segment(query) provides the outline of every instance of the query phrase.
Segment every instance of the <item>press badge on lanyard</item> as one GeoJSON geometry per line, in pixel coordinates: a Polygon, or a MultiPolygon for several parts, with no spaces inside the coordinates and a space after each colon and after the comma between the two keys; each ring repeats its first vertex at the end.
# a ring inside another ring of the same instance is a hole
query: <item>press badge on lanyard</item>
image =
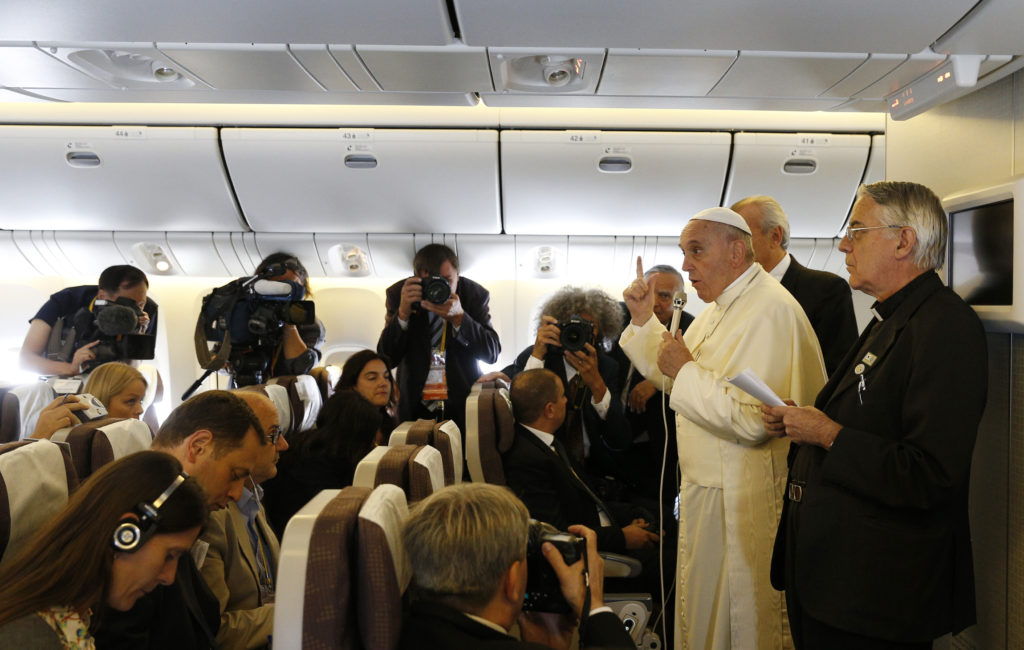
{"type": "Polygon", "coordinates": [[[448,395],[447,390],[445,362],[446,364],[446,354],[445,350],[447,325],[444,326],[439,347],[431,350],[429,368],[423,390],[422,399],[426,401],[437,401],[446,400],[448,395]]]}

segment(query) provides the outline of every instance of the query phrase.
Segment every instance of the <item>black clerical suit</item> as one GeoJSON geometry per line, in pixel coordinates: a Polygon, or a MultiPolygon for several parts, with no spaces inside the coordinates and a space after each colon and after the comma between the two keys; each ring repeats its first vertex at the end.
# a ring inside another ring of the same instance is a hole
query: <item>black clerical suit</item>
{"type": "Polygon", "coordinates": [[[578,476],[578,468],[573,467],[564,448],[559,441],[554,442],[562,454],[557,453],[522,425],[516,423],[514,444],[502,455],[503,467],[507,486],[523,501],[533,518],[546,522],[563,531],[573,524],[582,524],[597,532],[598,550],[624,553],[625,541],[621,528],[613,522],[611,526],[602,527],[598,513],[599,500],[578,476]]]}
{"type": "MultiPolygon", "coordinates": [[[[629,448],[632,442],[632,435],[621,404],[616,398],[619,387],[618,379],[619,369],[618,363],[608,354],[599,348],[597,352],[598,372],[611,396],[609,407],[604,420],[599,416],[592,402],[593,394],[587,388],[582,399],[581,413],[583,425],[590,443],[589,455],[586,460],[584,469],[588,475],[597,477],[615,474],[620,464],[618,454],[629,448]]],[[[555,373],[561,380],[567,396],[570,392],[565,365],[564,352],[560,347],[550,346],[543,360],[543,367],[555,373]]],[[[533,350],[532,345],[521,352],[512,366],[507,367],[504,371],[509,377],[513,377],[524,370],[533,350]]],[[[560,440],[568,446],[563,424],[557,434],[560,440]]]]}
{"type": "Polygon", "coordinates": [[[785,590],[795,639],[801,647],[799,617],[805,616],[840,630],[896,642],[925,642],[950,631],[956,632],[975,622],[973,573],[967,503],[971,456],[987,394],[987,356],[985,335],[977,315],[931,271],[927,271],[874,308],[883,320],[872,321],[819,394],[815,406],[842,426],[830,450],[811,444],[794,445],[790,455],[790,480],[773,556],[772,585],[785,590]]]}
{"type": "Polygon", "coordinates": [[[858,337],[858,331],[854,314],[851,289],[847,281],[831,273],[806,268],[790,255],[790,264],[780,282],[794,297],[804,310],[814,330],[820,346],[827,373],[830,377],[858,337]]]}
{"type": "MultiPolygon", "coordinates": [[[[473,384],[481,374],[477,362],[495,363],[501,350],[498,334],[492,326],[489,310],[489,292],[479,284],[465,277],[459,277],[457,291],[464,314],[462,322],[457,335],[451,323],[447,324],[445,347],[448,398],[445,404],[445,417],[453,420],[463,431],[465,424],[465,401],[473,384]]],[[[422,403],[422,393],[430,365],[431,341],[430,313],[422,309],[415,310],[410,317],[407,329],[403,330],[398,320],[397,311],[400,304],[404,279],[386,289],[386,322],[377,344],[378,352],[387,355],[398,368],[398,379],[400,391],[399,419],[434,418],[440,414],[429,411],[422,403]]]]}
{"type": "MultiPolygon", "coordinates": [[[[417,601],[412,604],[410,613],[404,621],[399,650],[549,650],[548,646],[520,641],[469,618],[457,610],[435,602],[417,601]]],[[[611,612],[601,612],[589,618],[580,647],[596,647],[625,650],[632,650],[636,647],[626,631],[621,620],[611,612]]]]}

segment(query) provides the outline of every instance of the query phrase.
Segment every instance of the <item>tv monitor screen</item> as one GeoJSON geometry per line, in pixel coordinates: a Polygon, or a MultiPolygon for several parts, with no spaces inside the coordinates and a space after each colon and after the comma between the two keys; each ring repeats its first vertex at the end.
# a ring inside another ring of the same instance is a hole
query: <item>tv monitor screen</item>
{"type": "Polygon", "coordinates": [[[951,287],[969,304],[977,306],[1009,306],[1013,304],[1013,263],[1014,241],[1013,200],[1007,200],[950,213],[950,259],[949,278],[951,287]]]}

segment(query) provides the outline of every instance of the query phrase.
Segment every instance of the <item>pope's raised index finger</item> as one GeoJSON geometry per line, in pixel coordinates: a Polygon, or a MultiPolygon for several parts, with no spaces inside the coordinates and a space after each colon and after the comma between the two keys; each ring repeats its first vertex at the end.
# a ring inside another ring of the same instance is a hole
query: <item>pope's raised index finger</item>
{"type": "Polygon", "coordinates": [[[637,279],[643,279],[644,275],[643,270],[642,256],[637,256],[637,279]]]}

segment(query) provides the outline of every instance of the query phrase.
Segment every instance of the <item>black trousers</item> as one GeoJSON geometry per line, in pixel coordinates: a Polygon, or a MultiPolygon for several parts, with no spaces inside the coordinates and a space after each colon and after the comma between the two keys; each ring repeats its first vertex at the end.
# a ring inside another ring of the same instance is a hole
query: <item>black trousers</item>
{"type": "Polygon", "coordinates": [[[932,650],[932,641],[907,643],[874,638],[836,628],[809,616],[800,604],[799,599],[791,590],[786,590],[786,597],[790,626],[796,650],[932,650]]]}

